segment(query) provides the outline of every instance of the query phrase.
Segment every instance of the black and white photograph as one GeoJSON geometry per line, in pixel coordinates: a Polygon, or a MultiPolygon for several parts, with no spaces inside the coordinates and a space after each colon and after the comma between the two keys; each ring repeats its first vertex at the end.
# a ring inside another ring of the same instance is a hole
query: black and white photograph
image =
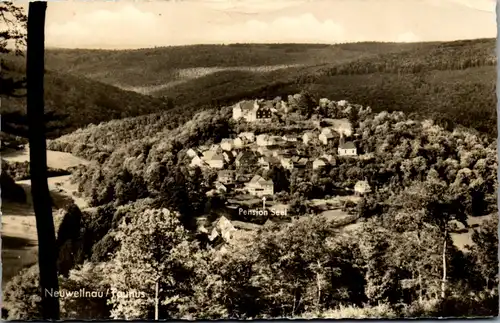
{"type": "Polygon", "coordinates": [[[1,320],[156,320],[387,319],[488,318],[499,316],[497,98],[497,3],[493,0],[268,0],[22,1],[0,1],[1,225],[1,320]]]}

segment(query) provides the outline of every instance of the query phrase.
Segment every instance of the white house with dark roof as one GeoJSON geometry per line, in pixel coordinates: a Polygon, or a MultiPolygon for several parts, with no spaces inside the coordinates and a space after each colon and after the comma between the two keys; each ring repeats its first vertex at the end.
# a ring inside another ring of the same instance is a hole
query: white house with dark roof
{"type": "Polygon", "coordinates": [[[345,142],[344,138],[345,137],[341,136],[339,145],[338,150],[338,155],[341,156],[357,156],[357,149],[355,145],[352,141],[345,142]]]}
{"type": "Polygon", "coordinates": [[[217,180],[222,183],[226,185],[232,184],[234,182],[235,178],[235,172],[231,170],[222,170],[218,172],[218,176],[217,180]]]}
{"type": "Polygon", "coordinates": [[[238,102],[233,108],[233,116],[232,114],[233,119],[238,121],[239,120],[243,118],[244,118],[248,121],[247,117],[248,118],[253,118],[251,117],[255,114],[253,112],[259,107],[258,103],[255,99],[255,101],[246,101],[238,102]]]}
{"type": "Polygon", "coordinates": [[[260,176],[259,175],[255,175],[246,185],[246,187],[249,193],[255,196],[262,197],[262,196],[273,195],[274,193],[274,184],[272,180],[266,180],[260,176]]]}
{"type": "Polygon", "coordinates": [[[325,158],[321,157],[314,160],[312,165],[314,170],[324,167],[329,164],[329,161],[325,158]]]}
{"type": "Polygon", "coordinates": [[[202,158],[205,163],[209,165],[209,167],[214,168],[220,169],[224,167],[224,159],[223,155],[218,153],[218,152],[212,150],[208,150],[203,153],[203,157],[202,158]]]}
{"type": "Polygon", "coordinates": [[[243,119],[248,122],[252,122],[259,121],[264,122],[271,121],[272,116],[273,112],[271,107],[258,101],[257,99],[253,101],[243,101],[236,104],[233,108],[233,119],[238,120],[243,119]]]}
{"type": "Polygon", "coordinates": [[[333,138],[334,138],[333,130],[330,128],[323,128],[318,138],[324,145],[327,145],[329,141],[333,138]]]}

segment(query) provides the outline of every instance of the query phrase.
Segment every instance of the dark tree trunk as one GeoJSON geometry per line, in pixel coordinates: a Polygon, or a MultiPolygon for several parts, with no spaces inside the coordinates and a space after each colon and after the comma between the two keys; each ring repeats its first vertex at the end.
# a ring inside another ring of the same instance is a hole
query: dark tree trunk
{"type": "Polygon", "coordinates": [[[44,109],[44,37],[46,2],[35,1],[29,3],[27,30],[27,63],[26,67],[27,79],[27,113],[29,129],[30,163],[31,188],[34,210],[36,218],[39,252],[40,287],[42,294],[42,318],[47,319],[59,319],[59,300],[53,292],[58,292],[58,279],[56,263],[57,259],[55,233],[52,214],[51,201],[47,180],[46,139],[45,134],[44,109]]]}

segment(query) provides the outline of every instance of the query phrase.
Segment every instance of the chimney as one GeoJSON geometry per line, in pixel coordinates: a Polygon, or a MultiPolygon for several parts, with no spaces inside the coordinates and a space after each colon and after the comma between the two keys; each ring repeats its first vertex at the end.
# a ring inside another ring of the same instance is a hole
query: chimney
{"type": "Polygon", "coordinates": [[[345,144],[345,141],[343,133],[341,133],[339,142],[339,146],[340,144],[341,146],[345,144]]]}

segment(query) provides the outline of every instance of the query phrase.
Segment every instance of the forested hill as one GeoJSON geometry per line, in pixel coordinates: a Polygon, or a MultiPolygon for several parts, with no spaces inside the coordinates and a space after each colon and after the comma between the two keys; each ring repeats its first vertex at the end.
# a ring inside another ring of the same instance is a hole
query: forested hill
{"type": "Polygon", "coordinates": [[[63,70],[104,82],[160,97],[166,96],[172,99],[176,109],[175,115],[183,120],[189,119],[195,112],[213,107],[229,105],[243,99],[258,97],[272,98],[298,92],[305,88],[319,97],[327,97],[337,100],[345,99],[372,107],[377,111],[404,111],[414,118],[427,117],[434,119],[449,129],[459,124],[496,136],[496,68],[495,39],[478,39],[449,42],[439,42],[404,44],[390,43],[360,43],[329,45],[283,44],[267,44],[204,45],[146,49],[128,51],[48,50],[48,66],[55,70],[63,70]]]}
{"type": "MultiPolygon", "coordinates": [[[[47,70],[45,74],[45,109],[48,121],[49,137],[56,137],[68,133],[92,123],[97,124],[115,119],[138,116],[167,110],[173,107],[168,99],[147,96],[131,91],[126,91],[104,83],[58,71],[47,70]]],[[[21,136],[26,136],[26,98],[23,91],[19,91],[19,97],[7,96],[1,96],[2,131],[21,136]]],[[[1,62],[9,70],[3,72],[15,80],[21,80],[25,74],[25,67],[21,58],[15,57],[1,62]]]]}
{"type": "MultiPolygon", "coordinates": [[[[415,119],[432,118],[449,130],[458,124],[473,128],[496,137],[497,130],[496,113],[496,59],[494,38],[461,41],[401,44],[395,43],[357,43],[332,45],[310,44],[258,44],[202,45],[118,51],[48,49],[46,57],[46,107],[51,119],[51,136],[55,137],[92,123],[156,113],[161,114],[141,117],[136,122],[140,125],[152,118],[165,118],[170,129],[188,120],[198,111],[230,105],[240,100],[261,97],[270,99],[307,89],[318,97],[328,97],[334,100],[346,100],[373,107],[374,111],[403,111],[415,119]],[[167,110],[169,115],[162,116],[161,112],[167,110]]],[[[6,112],[19,111],[24,112],[25,100],[2,97],[2,130],[17,133],[19,129],[8,126],[24,118],[15,114],[7,117],[6,112]]],[[[24,72],[22,58],[10,62],[15,75],[22,76],[24,72]]],[[[134,127],[135,121],[126,120],[127,127],[134,127]]]]}

